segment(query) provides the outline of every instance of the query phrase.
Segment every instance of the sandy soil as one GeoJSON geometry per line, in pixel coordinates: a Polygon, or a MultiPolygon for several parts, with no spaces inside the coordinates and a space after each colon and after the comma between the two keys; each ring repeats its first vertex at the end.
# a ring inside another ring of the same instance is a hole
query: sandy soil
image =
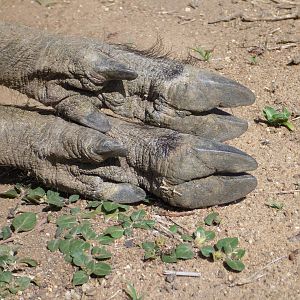
{"type": "MultiPolygon", "coordinates": [[[[300,248],[300,241],[293,241],[289,239],[300,232],[300,193],[292,191],[299,189],[300,179],[300,118],[293,121],[297,129],[292,133],[285,128],[270,128],[254,121],[262,116],[262,110],[267,104],[278,108],[287,107],[296,116],[300,114],[300,65],[287,65],[292,57],[300,53],[300,20],[264,21],[245,22],[246,18],[266,18],[294,13],[297,0],[256,0],[252,1],[232,0],[210,0],[198,1],[180,0],[106,0],[39,1],[53,3],[49,7],[27,0],[1,0],[0,19],[10,22],[16,22],[58,33],[86,36],[103,39],[110,42],[134,43],[141,48],[146,48],[154,43],[159,35],[167,49],[171,49],[175,57],[184,57],[191,48],[198,46],[214,50],[212,59],[208,62],[197,62],[199,67],[217,71],[246,85],[256,94],[257,100],[254,106],[232,110],[234,114],[248,120],[250,125],[248,132],[230,143],[247,152],[257,159],[260,167],[253,173],[258,179],[258,188],[241,202],[213,209],[220,213],[223,221],[219,229],[219,236],[238,236],[241,244],[247,251],[245,259],[246,269],[240,274],[229,272],[219,264],[200,259],[183,262],[166,267],[170,269],[201,272],[200,278],[177,278],[169,284],[162,275],[165,265],[158,261],[147,263],[142,262],[143,252],[137,247],[129,248],[117,243],[113,260],[114,273],[99,283],[95,280],[87,287],[74,289],[70,283],[72,269],[59,254],[49,252],[46,248],[46,241],[53,238],[55,227],[46,223],[43,233],[37,234],[32,233],[17,241],[23,244],[24,252],[36,258],[41,264],[31,272],[41,278],[42,283],[39,288],[33,286],[15,299],[80,299],[127,299],[122,289],[124,282],[129,281],[144,295],[145,299],[300,299],[300,255],[291,260],[286,257],[293,251],[300,248]],[[263,51],[255,65],[248,63],[251,55],[248,51],[251,46],[263,51]],[[245,19],[237,18],[228,22],[209,23],[241,12],[245,19]],[[272,200],[283,203],[283,210],[277,210],[265,205],[272,200]],[[194,8],[188,4],[194,3],[194,8]]],[[[193,215],[170,218],[190,230],[210,212],[212,208],[193,211],[193,215]]],[[[15,206],[14,201],[1,199],[0,226],[5,223],[9,209],[15,206]]],[[[25,98],[3,88],[0,92],[0,101],[18,101],[25,98]]],[[[145,208],[150,216],[155,217],[167,210],[156,205],[145,208]]],[[[143,238],[142,233],[134,236],[137,242],[143,238]]],[[[0,190],[5,190],[10,186],[2,183],[0,190]]],[[[26,207],[38,211],[39,207],[26,207]]]]}

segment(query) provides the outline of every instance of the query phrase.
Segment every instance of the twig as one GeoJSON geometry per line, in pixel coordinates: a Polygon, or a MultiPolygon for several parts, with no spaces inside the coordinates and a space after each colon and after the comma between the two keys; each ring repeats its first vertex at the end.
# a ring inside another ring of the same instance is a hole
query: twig
{"type": "Polygon", "coordinates": [[[298,45],[295,43],[290,43],[292,44],[288,44],[272,47],[268,47],[267,49],[268,51],[279,50],[287,49],[290,48],[295,47],[298,45]]]}
{"type": "Polygon", "coordinates": [[[260,22],[258,21],[274,22],[279,21],[292,19],[295,20],[300,19],[300,13],[298,12],[293,13],[280,16],[264,17],[256,17],[246,16],[240,12],[235,14],[211,21],[208,22],[208,24],[214,24],[222,22],[228,22],[237,19],[241,19],[242,22],[260,22]]]}
{"type": "Polygon", "coordinates": [[[269,267],[274,264],[284,259],[287,259],[288,257],[288,255],[284,255],[284,256],[279,257],[266,264],[264,267],[257,271],[253,274],[251,275],[247,278],[241,280],[241,281],[230,284],[229,287],[239,286],[251,283],[252,282],[257,280],[262,277],[266,275],[267,274],[261,274],[261,272],[269,267]]]}
{"type": "Polygon", "coordinates": [[[178,217],[194,215],[196,213],[193,211],[184,211],[178,212],[174,211],[176,212],[166,211],[161,211],[163,212],[159,212],[160,217],[161,216],[176,217],[178,217]]]}
{"type": "Polygon", "coordinates": [[[208,24],[214,24],[222,22],[228,22],[242,17],[242,13],[241,12],[228,16],[224,16],[226,17],[221,18],[211,21],[208,22],[208,24]]]}
{"type": "Polygon", "coordinates": [[[251,17],[243,15],[241,16],[241,20],[245,22],[255,22],[259,21],[274,22],[279,21],[292,19],[295,20],[300,19],[300,14],[299,12],[295,12],[295,13],[279,16],[267,17],[263,17],[259,18],[251,17]]]}
{"type": "Polygon", "coordinates": [[[173,271],[165,270],[163,274],[166,275],[184,276],[187,277],[199,277],[201,276],[200,273],[196,272],[180,271],[173,271]]]}
{"type": "Polygon", "coordinates": [[[121,292],[123,291],[120,289],[118,290],[109,298],[108,297],[109,300],[114,298],[121,292]]]}
{"type": "Polygon", "coordinates": [[[283,194],[281,195],[286,194],[292,194],[298,192],[300,192],[300,190],[298,189],[294,189],[296,190],[290,190],[280,191],[270,192],[264,191],[258,192],[256,193],[260,193],[275,194],[279,195],[283,194]]]}

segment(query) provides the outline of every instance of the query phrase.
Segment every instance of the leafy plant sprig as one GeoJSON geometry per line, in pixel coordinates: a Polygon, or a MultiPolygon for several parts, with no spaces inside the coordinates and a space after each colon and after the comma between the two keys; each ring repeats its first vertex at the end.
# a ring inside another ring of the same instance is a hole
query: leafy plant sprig
{"type": "Polygon", "coordinates": [[[291,111],[290,113],[285,107],[282,111],[283,112],[279,112],[275,109],[272,107],[268,106],[263,109],[263,113],[265,118],[270,126],[274,126],[276,127],[280,126],[284,126],[288,128],[290,131],[294,131],[295,130],[294,126],[289,119],[291,115],[291,111]]]}

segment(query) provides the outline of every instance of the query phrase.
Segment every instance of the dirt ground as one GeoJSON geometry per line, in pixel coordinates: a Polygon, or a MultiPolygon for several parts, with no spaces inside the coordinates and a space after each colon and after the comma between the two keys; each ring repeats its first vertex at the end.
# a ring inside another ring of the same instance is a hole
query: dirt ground
{"type": "MultiPolygon", "coordinates": [[[[127,248],[121,242],[116,245],[112,264],[115,271],[103,281],[92,280],[88,286],[75,288],[70,283],[73,269],[58,252],[52,253],[46,249],[46,242],[54,237],[54,225],[46,224],[41,234],[32,233],[17,241],[23,245],[23,252],[38,260],[40,265],[31,271],[33,275],[38,276],[42,283],[40,287],[32,286],[15,299],[94,299],[127,299],[123,289],[125,282],[131,282],[146,299],[300,299],[300,254],[292,259],[287,258],[292,251],[300,248],[300,240],[290,239],[300,232],[300,193],[295,191],[300,189],[300,118],[300,65],[288,65],[293,56],[300,55],[300,19],[296,17],[284,20],[269,20],[280,16],[293,14],[300,5],[299,0],[202,0],[198,1],[182,0],[84,0],[58,1],[2,0],[0,4],[0,19],[9,22],[15,22],[61,34],[88,36],[116,43],[132,43],[141,48],[148,48],[160,35],[167,50],[171,50],[174,57],[185,57],[191,48],[200,46],[206,49],[214,49],[210,62],[197,62],[198,67],[214,70],[249,87],[257,96],[257,102],[250,107],[234,109],[232,113],[249,121],[249,130],[241,137],[229,142],[251,155],[259,162],[259,168],[253,173],[258,179],[258,188],[240,202],[226,206],[213,208],[221,215],[222,222],[218,230],[220,237],[238,236],[241,244],[247,251],[244,261],[246,268],[242,273],[230,273],[219,263],[212,263],[202,259],[189,260],[172,265],[165,265],[158,260],[153,262],[142,262],[143,252],[139,247],[127,248]],[[293,114],[296,130],[292,133],[285,128],[271,128],[256,120],[262,117],[262,110],[267,104],[278,108],[287,107],[293,114]],[[201,272],[199,278],[178,277],[172,282],[167,282],[162,272],[166,269],[201,272]],[[282,211],[270,208],[266,203],[276,201],[284,204],[282,211]],[[256,53],[261,52],[254,65],[249,60],[252,55],[248,50],[254,46],[256,53]],[[47,7],[37,2],[52,4],[47,7]],[[234,16],[233,20],[228,21],[228,16],[234,16]]],[[[190,230],[210,212],[209,208],[196,210],[190,215],[177,217],[171,215],[171,219],[190,230]]],[[[15,207],[14,200],[1,199],[0,224],[4,226],[9,209],[15,207]]],[[[1,87],[0,101],[18,102],[27,99],[1,87]]],[[[139,205],[146,208],[149,216],[154,218],[173,209],[156,206],[139,205]]],[[[3,183],[0,187],[1,192],[11,186],[3,183]]],[[[142,234],[133,236],[136,241],[142,240],[142,234]]],[[[40,211],[40,207],[26,207],[36,211],[40,211]]],[[[104,222],[99,218],[98,223],[104,222]]]]}

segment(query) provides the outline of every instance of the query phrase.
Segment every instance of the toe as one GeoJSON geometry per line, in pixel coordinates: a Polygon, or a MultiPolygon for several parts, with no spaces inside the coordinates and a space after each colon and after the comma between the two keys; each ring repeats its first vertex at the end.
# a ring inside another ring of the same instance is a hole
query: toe
{"type": "Polygon", "coordinates": [[[179,145],[170,153],[168,159],[161,164],[161,174],[167,178],[171,183],[179,183],[190,180],[209,176],[213,174],[239,173],[253,170],[257,168],[257,163],[252,157],[241,151],[231,146],[209,140],[201,139],[186,135],[181,141],[179,145]]]}
{"type": "Polygon", "coordinates": [[[168,90],[167,102],[172,106],[180,109],[198,112],[208,111],[209,110],[218,107],[233,107],[249,105],[253,104],[255,100],[255,96],[249,89],[234,81],[217,74],[202,70],[201,71],[193,67],[186,66],[185,71],[182,75],[172,82],[168,90]]]}
{"type": "Polygon", "coordinates": [[[256,178],[250,175],[237,175],[233,176],[213,176],[188,182],[175,186],[167,190],[168,189],[161,190],[160,196],[171,205],[191,209],[226,204],[241,199],[256,188],[257,184],[256,178]]]}

